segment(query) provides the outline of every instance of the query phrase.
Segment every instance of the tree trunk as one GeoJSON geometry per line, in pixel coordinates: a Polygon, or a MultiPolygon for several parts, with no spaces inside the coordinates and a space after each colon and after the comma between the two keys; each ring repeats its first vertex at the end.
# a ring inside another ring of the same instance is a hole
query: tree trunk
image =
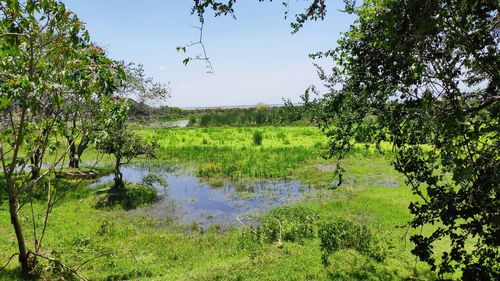
{"type": "Polygon", "coordinates": [[[44,147],[49,130],[46,126],[41,132],[41,136],[37,139],[40,146],[37,146],[35,151],[31,158],[30,157],[31,166],[32,180],[37,180],[40,176],[40,171],[42,158],[42,154],[41,147],[44,147]]]}
{"type": "Polygon", "coordinates": [[[37,180],[40,176],[40,168],[41,154],[40,149],[37,148],[35,152],[31,158],[30,157],[31,167],[31,179],[33,180],[37,180]]]}
{"type": "Polygon", "coordinates": [[[81,161],[81,156],[83,153],[86,148],[87,150],[90,140],[90,136],[89,138],[88,134],[84,134],[79,144],[77,146],[76,141],[72,141],[69,137],[67,137],[68,141],[71,145],[70,144],[69,155],[69,167],[72,168],[79,169],[80,159],[81,161]]]}
{"type": "Polygon", "coordinates": [[[14,187],[14,183],[11,177],[10,179],[7,179],[7,185],[9,200],[9,207],[11,222],[14,228],[18,244],[19,254],[19,261],[22,267],[22,271],[25,275],[29,275],[34,266],[29,264],[27,248],[22,229],[22,226],[19,220],[17,208],[18,208],[14,187]]]}
{"type": "Polygon", "coordinates": [[[74,141],[72,141],[70,142],[69,155],[69,167],[78,169],[79,167],[79,160],[76,153],[77,151],[74,141]]]}
{"type": "Polygon", "coordinates": [[[123,177],[123,176],[120,170],[121,162],[121,158],[118,158],[117,156],[115,166],[115,171],[114,186],[113,188],[117,190],[121,190],[124,188],[123,177]]]}
{"type": "Polygon", "coordinates": [[[76,159],[76,168],[79,168],[79,164],[81,160],[81,157],[83,153],[88,147],[90,140],[90,138],[88,134],[84,134],[77,148],[76,153],[77,158],[76,159]]]}

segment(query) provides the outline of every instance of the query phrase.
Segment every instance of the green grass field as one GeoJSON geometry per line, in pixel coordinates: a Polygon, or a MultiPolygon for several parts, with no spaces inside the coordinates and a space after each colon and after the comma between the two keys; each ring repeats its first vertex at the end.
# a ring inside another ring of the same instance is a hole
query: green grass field
{"type": "MultiPolygon", "coordinates": [[[[239,179],[266,179],[270,178],[299,179],[304,183],[318,186],[319,191],[296,206],[308,208],[317,214],[314,225],[340,217],[346,218],[368,227],[387,258],[381,262],[351,249],[341,249],[330,256],[331,265],[325,266],[321,263],[320,240],[316,236],[299,241],[285,241],[283,247],[279,247],[273,242],[257,240],[250,231],[243,227],[201,229],[194,225],[184,225],[168,220],[156,219],[123,211],[104,211],[95,209],[93,191],[87,187],[89,181],[78,185],[67,183],[72,192],[54,209],[44,246],[49,254],[75,266],[97,257],[80,267],[81,274],[92,280],[401,280],[411,278],[426,280],[435,278],[423,263],[416,263],[410,252],[412,247],[408,239],[413,232],[403,226],[411,218],[407,208],[410,201],[415,199],[409,188],[405,187],[403,179],[392,167],[390,154],[382,155],[359,148],[343,162],[346,169],[346,185],[334,190],[326,187],[332,186],[332,161],[321,158],[328,141],[315,127],[275,127],[243,128],[172,129],[137,129],[137,133],[145,139],[156,139],[160,145],[157,159],[139,159],[135,162],[172,162],[195,167],[194,172],[203,177],[239,179]],[[262,145],[253,144],[253,133],[262,130],[264,137],[262,145]]],[[[17,250],[5,200],[0,204],[0,262],[6,261],[17,250]]],[[[18,279],[18,263],[13,261],[0,275],[0,280],[18,279]]],[[[31,226],[28,208],[24,208],[21,216],[27,235],[31,226]]],[[[91,163],[98,155],[93,149],[84,154],[84,163],[91,163]]],[[[111,165],[112,157],[103,157],[102,166],[111,165]]],[[[45,205],[41,198],[34,207],[40,210],[45,205]]]]}

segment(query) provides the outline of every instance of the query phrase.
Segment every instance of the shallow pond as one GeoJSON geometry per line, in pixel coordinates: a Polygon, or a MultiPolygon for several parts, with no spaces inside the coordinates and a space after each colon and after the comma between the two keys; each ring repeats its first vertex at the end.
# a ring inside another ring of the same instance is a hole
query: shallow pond
{"type": "MultiPolygon", "coordinates": [[[[164,177],[168,184],[167,188],[157,186],[159,201],[150,206],[141,208],[132,212],[143,213],[160,218],[172,218],[187,223],[195,222],[205,227],[211,224],[232,225],[238,224],[236,218],[240,217],[243,222],[252,224],[256,214],[281,205],[299,202],[307,195],[312,193],[314,189],[303,185],[298,181],[288,181],[278,180],[243,182],[237,182],[225,181],[222,187],[211,187],[207,181],[194,176],[189,170],[177,169],[168,165],[160,165],[148,167],[127,166],[121,169],[125,180],[134,183],[140,183],[145,175],[153,173],[164,177]]],[[[114,176],[110,174],[99,179],[93,186],[113,181],[114,176]]]]}
{"type": "Polygon", "coordinates": [[[163,125],[164,127],[168,127],[172,128],[175,127],[184,128],[188,126],[189,124],[189,120],[180,120],[178,121],[164,122],[163,125]]]}

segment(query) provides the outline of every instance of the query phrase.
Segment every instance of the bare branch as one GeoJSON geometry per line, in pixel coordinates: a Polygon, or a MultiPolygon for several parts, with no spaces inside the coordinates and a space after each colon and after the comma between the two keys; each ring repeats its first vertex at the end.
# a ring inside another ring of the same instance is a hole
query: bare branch
{"type": "Polygon", "coordinates": [[[500,100],[500,96],[494,96],[490,98],[489,98],[479,105],[475,107],[470,108],[466,110],[465,109],[465,113],[474,113],[481,110],[486,108],[492,105],[497,101],[500,100]]]}
{"type": "Polygon", "coordinates": [[[192,27],[199,30],[199,37],[198,41],[194,42],[192,42],[182,47],[178,47],[178,50],[182,49],[183,50],[198,45],[200,45],[202,50],[202,54],[197,55],[194,57],[188,57],[183,61],[186,66],[188,62],[194,60],[204,61],[208,70],[207,73],[214,73],[214,69],[212,64],[207,54],[206,48],[203,42],[204,20],[200,20],[200,26],[198,26],[188,25],[192,27]]]}
{"type": "Polygon", "coordinates": [[[7,266],[9,265],[13,258],[19,255],[20,254],[16,253],[14,254],[9,258],[7,260],[5,264],[5,265],[0,268],[0,272],[1,272],[6,269],[7,266]]]}

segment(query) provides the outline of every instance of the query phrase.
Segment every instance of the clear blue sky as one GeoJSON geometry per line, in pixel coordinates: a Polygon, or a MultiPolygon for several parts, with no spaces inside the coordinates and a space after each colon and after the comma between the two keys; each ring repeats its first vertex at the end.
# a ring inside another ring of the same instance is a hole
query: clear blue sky
{"type": "MultiPolygon", "coordinates": [[[[326,21],[307,23],[304,29],[295,35],[291,35],[290,20],[284,20],[284,9],[279,1],[260,3],[256,0],[245,0],[237,1],[236,10],[237,21],[229,17],[207,18],[204,39],[208,54],[213,64],[215,73],[207,74],[203,62],[193,62],[185,66],[181,62],[187,55],[176,52],[176,47],[198,39],[198,31],[189,25],[198,25],[197,17],[190,15],[192,0],[150,0],[146,1],[118,0],[64,0],[68,7],[76,13],[85,22],[93,40],[105,48],[112,58],[132,62],[144,64],[147,74],[162,82],[170,82],[172,97],[163,103],[168,105],[184,107],[234,105],[248,105],[262,102],[272,104],[282,102],[282,98],[290,98],[296,102],[310,84],[318,84],[315,68],[308,57],[309,53],[334,47],[340,33],[345,31],[354,19],[336,10],[341,7],[342,0],[327,0],[328,12],[326,21]]],[[[290,15],[304,8],[304,1],[290,1],[290,15]]],[[[199,53],[200,49],[192,48],[187,53],[193,56],[199,53]]]]}

